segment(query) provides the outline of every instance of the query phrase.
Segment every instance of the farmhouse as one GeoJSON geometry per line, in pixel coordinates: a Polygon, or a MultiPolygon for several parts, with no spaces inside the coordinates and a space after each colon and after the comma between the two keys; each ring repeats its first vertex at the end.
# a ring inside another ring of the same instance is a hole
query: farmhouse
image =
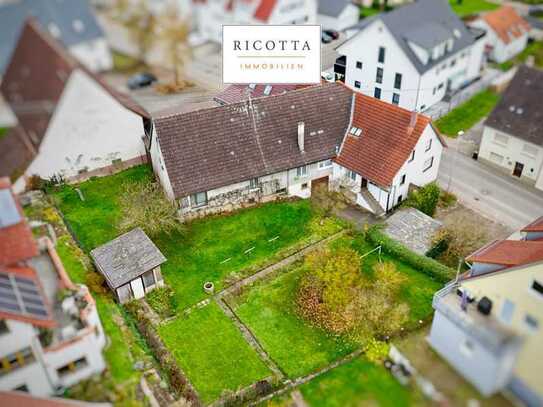
{"type": "Polygon", "coordinates": [[[147,112],[127,96],[116,91],[82,65],[71,55],[49,34],[41,30],[34,20],[29,20],[23,30],[0,87],[1,92],[17,118],[19,124],[0,140],[0,175],[8,175],[17,180],[14,187],[18,191],[24,189],[26,180],[34,174],[44,179],[59,178],[66,180],[79,180],[90,176],[110,173],[145,161],[142,124],[148,116],[147,112]]]}
{"type": "Polygon", "coordinates": [[[332,188],[340,187],[357,204],[379,214],[390,210],[407,196],[409,185],[422,185],[435,180],[444,143],[426,117],[351,91],[341,83],[326,83],[272,96],[268,96],[185,113],[171,114],[153,118],[152,132],[147,136],[147,145],[155,174],[169,198],[178,202],[183,216],[190,217],[230,210],[250,203],[267,201],[282,196],[310,197],[313,190],[323,185],[332,188]]]}
{"type": "Polygon", "coordinates": [[[160,265],[166,261],[165,257],[149,238],[141,228],[136,228],[91,251],[90,254],[98,270],[104,277],[111,290],[115,293],[115,297],[122,303],[141,298],[150,291],[164,285],[163,279],[160,270],[160,265]]]}
{"type": "Polygon", "coordinates": [[[432,347],[485,396],[504,390],[509,390],[527,406],[538,406],[543,404],[543,383],[537,373],[543,366],[543,331],[541,327],[543,316],[543,243],[540,238],[543,233],[543,218],[539,218],[522,230],[522,240],[499,240],[489,243],[465,259],[471,264],[470,270],[435,294],[433,304],[435,311],[429,341],[432,347]]]}
{"type": "Polygon", "coordinates": [[[479,150],[479,159],[500,169],[532,185],[539,189],[543,190],[543,112],[541,108],[541,96],[543,92],[543,71],[521,65],[517,72],[497,105],[486,120],[479,150]]]}
{"type": "Polygon", "coordinates": [[[531,29],[530,25],[525,19],[518,15],[517,11],[512,6],[503,6],[498,9],[487,13],[474,21],[470,22],[470,26],[481,28],[488,32],[485,41],[485,51],[491,60],[500,63],[507,61],[524,50],[526,46],[531,29]]]}
{"type": "Polygon", "coordinates": [[[113,64],[111,54],[104,34],[94,15],[88,0],[12,0],[5,2],[0,1],[0,48],[0,77],[4,74],[15,48],[26,19],[31,17],[35,18],[37,23],[42,30],[47,31],[67,48],[69,52],[91,71],[103,71],[111,69],[113,64]]]}
{"type": "Polygon", "coordinates": [[[417,0],[417,1],[371,18],[366,18],[354,27],[358,32],[336,49],[341,56],[336,61],[334,69],[337,78],[356,91],[398,105],[407,109],[421,112],[443,99],[447,93],[451,93],[479,77],[483,62],[484,31],[468,29],[452,10],[447,0],[417,0]]]}
{"type": "Polygon", "coordinates": [[[339,31],[343,31],[348,27],[355,25],[359,21],[360,13],[359,7],[349,0],[318,0],[317,18],[318,22],[322,27],[324,29],[330,29],[339,31]]]}

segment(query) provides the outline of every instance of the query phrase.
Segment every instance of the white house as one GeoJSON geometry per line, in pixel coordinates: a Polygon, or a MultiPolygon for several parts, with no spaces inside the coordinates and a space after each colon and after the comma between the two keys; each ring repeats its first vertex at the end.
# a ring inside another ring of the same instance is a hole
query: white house
{"type": "Polygon", "coordinates": [[[18,126],[0,140],[0,173],[17,178],[16,190],[22,190],[28,177],[37,175],[44,179],[59,177],[69,181],[112,172],[118,169],[145,162],[145,150],[143,140],[142,121],[148,117],[147,112],[128,97],[111,88],[72,57],[47,33],[40,30],[35,22],[29,21],[23,30],[20,40],[0,87],[3,95],[18,119],[18,126]]]}
{"type": "Polygon", "coordinates": [[[445,142],[432,125],[428,117],[398,107],[365,95],[356,93],[352,122],[334,162],[332,180],[338,180],[340,189],[358,205],[378,215],[384,214],[402,202],[408,195],[410,186],[423,186],[436,180],[441,157],[445,142]]]}
{"type": "Polygon", "coordinates": [[[91,71],[103,71],[112,69],[113,62],[106,38],[102,29],[98,23],[87,0],[11,0],[0,5],[0,51],[0,77],[4,74],[24,25],[26,19],[35,18],[39,26],[63,44],[69,51],[75,57],[91,71]]]}
{"type": "Polygon", "coordinates": [[[486,162],[532,185],[539,189],[543,190],[543,115],[541,107],[541,95],[543,95],[543,71],[521,65],[497,105],[486,120],[478,155],[479,160],[486,162]]]}
{"type": "Polygon", "coordinates": [[[106,341],[94,300],[85,286],[73,284],[66,273],[51,241],[46,237],[35,240],[11,191],[9,179],[0,179],[0,257],[0,287],[2,294],[0,305],[0,390],[22,390],[38,396],[62,394],[65,389],[104,370],[105,364],[102,354],[106,341]]]}
{"type": "Polygon", "coordinates": [[[334,68],[337,78],[356,91],[400,106],[410,110],[423,111],[443,99],[447,92],[453,92],[478,77],[483,63],[484,49],[484,32],[478,30],[470,31],[452,10],[447,0],[417,0],[417,1],[370,18],[363,19],[357,26],[358,32],[336,49],[341,56],[337,60],[334,68]]]}
{"type": "Polygon", "coordinates": [[[513,7],[509,6],[503,6],[498,9],[487,13],[481,17],[469,23],[473,27],[484,29],[487,33],[485,41],[486,52],[491,60],[500,63],[505,62],[523,51],[526,46],[531,29],[530,25],[525,19],[521,17],[513,7]]]}
{"type": "Polygon", "coordinates": [[[222,25],[251,24],[266,24],[275,25],[298,24],[316,24],[317,7],[316,0],[250,0],[246,1],[226,0],[193,0],[193,13],[196,17],[199,35],[205,40],[220,43],[222,42],[222,25]]]}
{"type": "Polygon", "coordinates": [[[321,25],[323,29],[330,29],[338,31],[342,31],[354,25],[359,21],[360,15],[359,7],[354,4],[349,0],[318,0],[317,18],[317,22],[321,25]]]}
{"type": "Polygon", "coordinates": [[[166,260],[164,256],[149,238],[141,228],[136,228],[111,241],[94,249],[90,253],[98,271],[104,276],[107,283],[119,302],[124,303],[134,299],[141,299],[149,292],[164,285],[160,267],[166,260]]]}

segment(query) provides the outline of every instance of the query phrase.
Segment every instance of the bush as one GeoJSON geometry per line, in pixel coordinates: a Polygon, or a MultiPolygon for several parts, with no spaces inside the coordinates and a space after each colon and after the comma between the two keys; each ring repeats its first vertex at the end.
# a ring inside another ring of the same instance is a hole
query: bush
{"type": "Polygon", "coordinates": [[[389,354],[390,346],[388,343],[371,338],[365,345],[363,349],[365,355],[368,360],[376,364],[380,364],[385,361],[389,354]]]}
{"type": "Polygon", "coordinates": [[[104,286],[105,281],[102,275],[97,272],[87,272],[86,275],[86,279],[85,284],[91,292],[98,294],[104,294],[108,292],[104,286]]]}
{"type": "Polygon", "coordinates": [[[419,271],[429,276],[438,282],[445,283],[454,277],[455,273],[452,269],[440,263],[435,260],[418,254],[411,251],[401,244],[392,239],[383,233],[381,229],[382,225],[374,225],[367,230],[366,236],[373,244],[382,246],[383,251],[391,255],[408,264],[419,271]]]}
{"type": "Polygon", "coordinates": [[[457,201],[457,197],[452,193],[448,191],[444,190],[442,190],[439,197],[439,202],[438,204],[440,208],[448,208],[454,205],[457,201]]]}
{"type": "Polygon", "coordinates": [[[404,204],[404,206],[409,206],[417,209],[429,216],[434,216],[439,200],[441,191],[437,184],[434,182],[412,192],[407,199],[404,204]]]}
{"type": "Polygon", "coordinates": [[[174,315],[177,304],[173,290],[168,286],[164,286],[166,287],[159,288],[152,291],[146,295],[146,301],[160,317],[165,318],[170,317],[174,315]]]}

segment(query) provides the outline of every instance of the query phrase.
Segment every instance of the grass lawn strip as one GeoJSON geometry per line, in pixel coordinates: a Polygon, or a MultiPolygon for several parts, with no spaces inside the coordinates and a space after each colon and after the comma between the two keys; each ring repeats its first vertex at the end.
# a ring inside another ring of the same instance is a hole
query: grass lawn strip
{"type": "Polygon", "coordinates": [[[450,5],[455,13],[462,17],[470,15],[478,14],[482,12],[495,10],[495,9],[499,8],[499,5],[485,0],[464,0],[459,2],[458,0],[449,0],[450,5]]]}
{"type": "MultiPolygon", "coordinates": [[[[167,284],[175,291],[178,310],[182,310],[206,298],[202,287],[205,281],[214,282],[216,290],[223,289],[230,277],[241,278],[241,273],[248,275],[271,262],[275,262],[289,255],[298,245],[303,246],[339,231],[342,226],[336,221],[328,219],[321,225],[307,200],[275,202],[234,213],[228,216],[217,216],[196,220],[188,224],[188,230],[186,234],[160,235],[151,238],[168,259],[161,268],[167,284]]],[[[111,176],[87,181],[78,185],[86,201],[81,201],[73,186],[66,186],[54,193],[59,206],[86,252],[118,236],[117,224],[122,214],[117,200],[126,184],[139,181],[150,182],[153,176],[147,167],[139,166],[111,176]]]]}
{"type": "Polygon", "coordinates": [[[448,114],[436,121],[436,125],[440,131],[450,137],[456,138],[460,130],[467,131],[491,112],[500,99],[499,95],[489,90],[485,90],[477,94],[470,99],[448,113],[448,114]]]}
{"type": "Polygon", "coordinates": [[[192,311],[188,316],[181,316],[174,320],[158,327],[158,331],[165,344],[170,350],[193,384],[204,402],[208,403],[218,398],[225,389],[235,391],[259,380],[269,377],[271,373],[252,348],[246,343],[241,334],[215,302],[211,302],[208,306],[192,311]]]}

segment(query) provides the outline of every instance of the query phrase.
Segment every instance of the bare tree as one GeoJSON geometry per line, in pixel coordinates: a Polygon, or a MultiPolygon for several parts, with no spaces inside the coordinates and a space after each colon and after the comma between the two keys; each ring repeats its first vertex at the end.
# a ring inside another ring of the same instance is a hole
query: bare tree
{"type": "Polygon", "coordinates": [[[121,22],[123,26],[127,29],[131,39],[136,45],[138,49],[138,56],[141,61],[144,61],[147,53],[153,44],[155,38],[156,22],[156,18],[149,8],[147,0],[117,0],[113,9],[113,14],[115,19],[121,22]]]}

